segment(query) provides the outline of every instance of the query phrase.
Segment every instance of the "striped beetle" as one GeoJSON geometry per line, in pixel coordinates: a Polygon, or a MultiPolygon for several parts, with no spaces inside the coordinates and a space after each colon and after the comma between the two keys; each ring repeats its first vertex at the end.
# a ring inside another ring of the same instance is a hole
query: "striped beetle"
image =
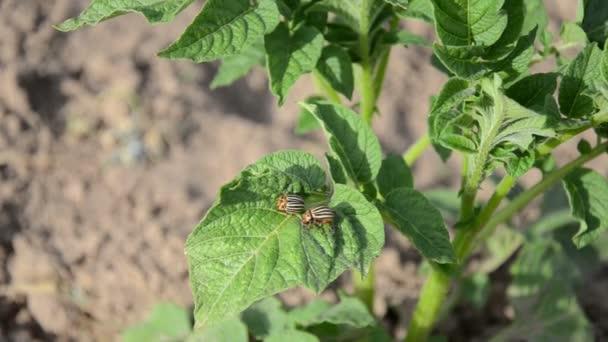
{"type": "Polygon", "coordinates": [[[299,214],[303,212],[305,208],[304,204],[304,200],[301,196],[294,194],[284,194],[279,197],[276,202],[277,209],[282,212],[289,214],[299,214]]]}
{"type": "Polygon", "coordinates": [[[304,226],[308,227],[312,224],[317,224],[322,225],[327,224],[332,225],[335,216],[333,210],[332,210],[326,206],[318,206],[308,210],[303,214],[301,222],[304,226]]]}

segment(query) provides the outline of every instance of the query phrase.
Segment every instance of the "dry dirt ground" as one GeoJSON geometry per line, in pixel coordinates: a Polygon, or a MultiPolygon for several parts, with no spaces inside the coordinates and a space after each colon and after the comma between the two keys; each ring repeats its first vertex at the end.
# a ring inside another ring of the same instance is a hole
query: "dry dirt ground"
{"type": "MultiPolygon", "coordinates": [[[[113,340],[124,327],[142,319],[157,300],[168,300],[184,305],[192,304],[182,243],[209,206],[220,186],[246,166],[266,153],[282,149],[303,149],[320,156],[326,147],[321,135],[298,137],[293,134],[297,110],[296,101],[312,93],[308,78],[298,83],[284,107],[278,108],[268,89],[264,73],[257,71],[228,88],[212,91],[207,87],[218,65],[167,61],[155,57],[155,53],[179,34],[200,8],[199,1],[170,25],[150,26],[138,15],[130,15],[67,35],[53,30],[51,25],[78,13],[87,3],[83,0],[0,0],[0,341],[61,340],[113,340]]],[[[382,115],[374,124],[385,150],[400,153],[425,130],[429,96],[437,92],[445,77],[429,65],[429,50],[399,48],[392,55],[384,93],[379,106],[382,115]]],[[[402,326],[408,319],[423,279],[416,274],[420,259],[403,238],[389,231],[387,247],[378,262],[376,313],[392,326],[402,326]]],[[[451,171],[459,162],[443,165],[432,153],[426,153],[415,168],[418,188],[456,185],[457,179],[451,171]]],[[[561,18],[574,16],[573,6],[553,1],[554,27],[561,18]]],[[[305,290],[292,290],[281,296],[287,304],[296,304],[312,297],[305,290]]],[[[412,26],[414,30],[431,38],[432,30],[423,26],[412,26]]],[[[472,329],[474,335],[481,336],[485,325],[497,324],[500,320],[472,329]]],[[[405,334],[402,328],[393,329],[397,337],[405,334]]]]}

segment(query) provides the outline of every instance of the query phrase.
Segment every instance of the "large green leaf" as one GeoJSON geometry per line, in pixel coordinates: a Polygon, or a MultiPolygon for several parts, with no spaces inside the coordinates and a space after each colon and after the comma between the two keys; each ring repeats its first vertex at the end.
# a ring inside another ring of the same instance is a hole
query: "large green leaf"
{"type": "Polygon", "coordinates": [[[193,2],[193,0],[93,0],[87,8],[78,16],[67,20],[59,24],[55,25],[55,28],[64,32],[76,30],[86,25],[95,25],[102,21],[124,14],[131,12],[135,12],[143,14],[150,23],[159,23],[168,22],[174,19],[176,15],[193,2]]]}
{"type": "Polygon", "coordinates": [[[350,99],[352,96],[354,85],[354,77],[351,58],[345,50],[335,45],[330,45],[323,48],[322,54],[318,62],[316,67],[319,72],[331,86],[332,88],[341,93],[346,97],[350,99]]]}
{"type": "Polygon", "coordinates": [[[122,333],[121,338],[122,342],[143,342],[164,341],[172,339],[176,339],[185,338],[191,332],[191,325],[188,312],[180,306],[170,303],[160,303],[155,305],[149,316],[144,322],[129,328],[122,333]]]}
{"type": "Polygon", "coordinates": [[[567,192],[572,213],[580,222],[580,228],[577,234],[572,238],[577,247],[581,248],[591,243],[604,231],[608,228],[608,181],[600,174],[592,170],[584,168],[579,168],[567,175],[563,180],[565,188],[567,192]]]}
{"type": "Polygon", "coordinates": [[[413,179],[411,170],[402,157],[394,154],[388,154],[383,161],[376,180],[380,194],[385,197],[393,190],[402,187],[406,187],[413,188],[413,179]]]}
{"type": "Polygon", "coordinates": [[[583,0],[584,12],[582,23],[581,25],[587,34],[589,40],[602,44],[608,37],[608,7],[604,0],[583,0]]]}
{"type": "Polygon", "coordinates": [[[382,219],[376,208],[368,202],[361,193],[340,184],[334,185],[334,192],[328,204],[334,211],[336,216],[333,228],[316,226],[305,228],[301,225],[299,217],[278,212],[275,206],[276,198],[285,193],[318,194],[326,191],[325,175],[317,160],[309,154],[300,152],[279,152],[269,155],[248,167],[234,180],[221,189],[219,197],[214,205],[187,239],[186,248],[189,263],[191,284],[195,301],[195,318],[199,327],[212,324],[241,311],[257,300],[294,286],[303,285],[318,292],[348,268],[356,268],[365,274],[371,262],[379,253],[384,243],[384,232],[382,219]]]}
{"type": "Polygon", "coordinates": [[[313,70],[322,53],[323,41],[323,36],[316,28],[308,26],[301,26],[294,32],[290,33],[286,24],[280,23],[272,33],[268,34],[265,38],[265,45],[267,56],[267,65],[270,81],[270,86],[272,91],[279,99],[279,105],[283,104],[288,91],[298,79],[300,76],[313,70]]]}
{"type": "Polygon", "coordinates": [[[343,106],[326,102],[305,102],[300,104],[312,113],[319,120],[328,136],[330,148],[339,159],[343,165],[346,172],[352,180],[358,183],[368,183],[375,179],[381,165],[381,152],[380,145],[376,136],[368,125],[355,113],[351,110],[343,106]]]}
{"type": "Polygon", "coordinates": [[[159,53],[159,56],[174,59],[184,58],[199,62],[207,61],[237,54],[262,39],[262,37],[273,30],[279,22],[280,16],[275,0],[233,0],[229,1],[217,0],[208,0],[202,10],[178,40],[159,53]]]}
{"type": "Polygon", "coordinates": [[[498,40],[507,26],[508,19],[506,14],[500,10],[505,0],[433,0],[436,31],[443,44],[451,46],[466,46],[479,45],[490,46],[498,40]]]}
{"type": "Polygon", "coordinates": [[[227,57],[222,60],[222,63],[210,85],[210,89],[214,89],[219,87],[228,86],[238,79],[247,75],[254,66],[260,64],[264,63],[265,56],[264,47],[261,41],[244,50],[239,54],[227,57]]]}
{"type": "Polygon", "coordinates": [[[559,101],[561,112],[568,117],[578,118],[588,116],[594,112],[594,106],[593,99],[586,93],[593,85],[594,81],[600,77],[601,52],[595,43],[585,47],[568,66],[563,76],[559,90],[559,101]]]}
{"type": "Polygon", "coordinates": [[[395,225],[398,230],[408,237],[411,242],[424,257],[430,260],[440,263],[454,263],[456,259],[453,248],[450,242],[449,235],[443,219],[439,211],[422,194],[411,188],[400,188],[394,190],[387,195],[384,203],[380,204],[383,214],[390,219],[391,223],[395,225]]]}

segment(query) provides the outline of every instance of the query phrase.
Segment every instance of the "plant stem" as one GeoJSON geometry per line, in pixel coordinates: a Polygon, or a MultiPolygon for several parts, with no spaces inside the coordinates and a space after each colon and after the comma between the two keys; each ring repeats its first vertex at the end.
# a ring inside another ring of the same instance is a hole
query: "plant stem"
{"type": "Polygon", "coordinates": [[[471,228],[467,229],[459,229],[456,234],[453,243],[457,258],[461,264],[470,252],[471,248],[476,236],[481,228],[487,223],[504,198],[509,192],[512,187],[517,183],[517,179],[507,175],[502,180],[497,187],[495,191],[484,208],[480,213],[474,222],[471,228]]]}
{"type": "Polygon", "coordinates": [[[411,166],[420,156],[424,151],[430,144],[430,138],[428,134],[426,134],[421,137],[412,145],[408,149],[403,155],[403,158],[407,165],[411,166]]]}
{"type": "Polygon", "coordinates": [[[361,57],[361,74],[359,87],[360,97],[360,113],[365,122],[371,125],[372,118],[375,111],[375,105],[376,99],[373,78],[373,67],[370,58],[370,51],[369,31],[370,29],[369,14],[374,0],[362,0],[361,4],[359,42],[359,50],[361,57]]]}
{"type": "Polygon", "coordinates": [[[562,167],[545,176],[542,181],[538,183],[534,186],[521,194],[489,220],[480,233],[480,240],[486,239],[494,230],[498,225],[509,219],[522,209],[534,199],[563,178],[572,171],[605,152],[608,151],[608,142],[604,142],[591,150],[587,153],[581,156],[562,167]]]}
{"type": "Polygon", "coordinates": [[[317,91],[325,95],[328,99],[337,104],[341,104],[341,100],[339,95],[323,77],[318,71],[314,70],[312,74],[313,76],[313,82],[317,91]]]}
{"type": "Polygon", "coordinates": [[[442,269],[438,265],[432,264],[433,266],[430,274],[426,280],[414,313],[409,326],[407,336],[404,342],[414,342],[425,341],[430,334],[434,324],[448,291],[450,283],[450,276],[442,269]]]}
{"type": "MultiPolygon", "coordinates": [[[[383,87],[384,81],[389,60],[392,47],[389,45],[381,55],[379,64],[377,68],[376,75],[374,79],[374,95],[376,102],[379,97],[383,87]]],[[[396,17],[391,18],[389,25],[391,31],[396,29],[399,24],[399,18],[395,16],[396,17]]]]}
{"type": "Polygon", "coordinates": [[[461,198],[461,204],[460,209],[459,222],[464,222],[470,219],[474,212],[474,202],[479,184],[471,185],[474,183],[471,176],[470,171],[470,167],[476,164],[471,162],[471,157],[465,154],[463,161],[463,170],[462,183],[461,187],[463,190],[461,198]]]}
{"type": "Polygon", "coordinates": [[[352,279],[355,290],[355,296],[361,300],[365,304],[369,311],[369,312],[373,314],[374,290],[374,264],[372,261],[370,268],[366,277],[362,279],[362,275],[357,271],[353,270],[352,275],[352,279]]]}

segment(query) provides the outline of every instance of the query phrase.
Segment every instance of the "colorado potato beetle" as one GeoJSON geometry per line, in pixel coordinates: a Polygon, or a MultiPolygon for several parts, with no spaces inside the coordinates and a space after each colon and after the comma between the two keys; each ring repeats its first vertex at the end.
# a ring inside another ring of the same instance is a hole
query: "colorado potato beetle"
{"type": "Polygon", "coordinates": [[[332,225],[335,216],[333,210],[332,210],[326,206],[319,206],[308,210],[304,212],[301,222],[304,226],[308,227],[312,224],[318,224],[320,225],[327,224],[332,225]]]}
{"type": "Polygon", "coordinates": [[[301,196],[293,194],[284,194],[279,197],[276,202],[277,209],[282,212],[289,214],[299,214],[303,212],[305,208],[304,204],[304,200],[301,196]]]}

